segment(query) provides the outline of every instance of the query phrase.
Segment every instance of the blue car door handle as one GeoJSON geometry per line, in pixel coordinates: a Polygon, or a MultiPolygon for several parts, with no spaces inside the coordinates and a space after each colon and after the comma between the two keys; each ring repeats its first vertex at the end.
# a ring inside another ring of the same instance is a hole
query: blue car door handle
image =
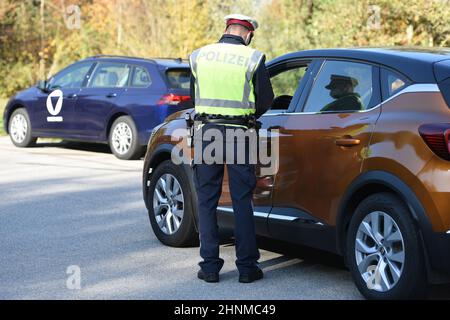
{"type": "Polygon", "coordinates": [[[108,98],[112,98],[117,97],[117,93],[110,93],[105,96],[108,98]]]}
{"type": "Polygon", "coordinates": [[[69,99],[73,99],[77,97],[77,94],[75,93],[71,93],[73,94],[68,94],[67,97],[69,99]]]}

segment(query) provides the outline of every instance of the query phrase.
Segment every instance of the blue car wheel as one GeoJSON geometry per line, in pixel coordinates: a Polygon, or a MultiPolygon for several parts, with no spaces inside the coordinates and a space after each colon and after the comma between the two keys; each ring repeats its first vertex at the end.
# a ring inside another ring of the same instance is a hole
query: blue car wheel
{"type": "Polygon", "coordinates": [[[20,147],[28,147],[34,145],[37,139],[38,138],[32,137],[31,130],[31,124],[30,119],[28,113],[25,108],[21,108],[14,111],[9,120],[8,125],[8,131],[12,142],[15,146],[20,147]]]}
{"type": "Polygon", "coordinates": [[[111,128],[109,135],[109,145],[112,151],[117,158],[124,160],[132,160],[139,159],[143,154],[143,147],[139,145],[138,138],[138,132],[134,122],[131,117],[127,116],[122,116],[115,120],[111,128]]]}

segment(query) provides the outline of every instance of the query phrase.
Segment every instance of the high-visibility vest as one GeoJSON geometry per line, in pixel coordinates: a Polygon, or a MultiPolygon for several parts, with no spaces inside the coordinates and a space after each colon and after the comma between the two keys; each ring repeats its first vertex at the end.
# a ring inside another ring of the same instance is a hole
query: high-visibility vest
{"type": "Polygon", "coordinates": [[[220,43],[205,46],[193,52],[190,57],[190,63],[191,71],[195,78],[195,110],[197,114],[202,113],[215,115],[232,116],[243,116],[250,115],[255,113],[255,100],[254,87],[252,81],[253,76],[264,55],[259,51],[242,45],[220,43]]]}

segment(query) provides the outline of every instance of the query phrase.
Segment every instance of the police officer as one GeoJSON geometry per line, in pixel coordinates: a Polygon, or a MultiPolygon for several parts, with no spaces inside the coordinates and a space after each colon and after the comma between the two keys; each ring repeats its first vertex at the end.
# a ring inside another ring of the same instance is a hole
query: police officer
{"type": "MultiPolygon", "coordinates": [[[[225,136],[225,130],[249,130],[251,123],[270,108],[273,98],[273,92],[268,73],[265,67],[265,56],[260,52],[248,47],[258,26],[257,21],[250,17],[238,14],[225,16],[226,28],[219,42],[195,50],[190,56],[191,78],[191,96],[195,106],[197,124],[201,121],[202,132],[211,127],[217,129],[225,136]]],[[[247,283],[263,278],[263,272],[258,266],[259,252],[256,241],[253,213],[252,196],[256,184],[255,167],[249,161],[249,142],[245,140],[245,163],[226,163],[235,220],[236,260],[240,282],[247,283]]],[[[203,162],[194,166],[194,180],[198,197],[200,244],[200,253],[202,260],[199,264],[198,278],[208,282],[219,282],[219,274],[224,262],[219,256],[219,238],[216,211],[221,192],[224,169],[224,163],[207,164],[203,162]]],[[[208,141],[201,141],[201,148],[195,148],[195,153],[202,152],[208,145],[208,141]]],[[[231,142],[231,148],[236,149],[237,143],[231,142]]],[[[230,148],[230,143],[226,141],[225,148],[230,148]]]]}

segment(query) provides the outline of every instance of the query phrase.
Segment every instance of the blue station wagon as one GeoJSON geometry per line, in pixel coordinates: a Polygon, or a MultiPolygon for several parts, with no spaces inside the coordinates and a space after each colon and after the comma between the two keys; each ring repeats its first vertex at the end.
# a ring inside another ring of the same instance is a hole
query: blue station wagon
{"type": "Polygon", "coordinates": [[[38,137],[52,137],[90,142],[108,143],[113,153],[120,159],[136,159],[142,156],[153,128],[162,122],[170,114],[187,108],[191,105],[189,93],[190,71],[187,61],[180,59],[148,59],[129,57],[100,55],[81,60],[67,67],[46,81],[39,81],[37,85],[20,92],[10,99],[5,109],[3,117],[6,131],[15,145],[19,147],[26,147],[35,143],[38,137]]]}

